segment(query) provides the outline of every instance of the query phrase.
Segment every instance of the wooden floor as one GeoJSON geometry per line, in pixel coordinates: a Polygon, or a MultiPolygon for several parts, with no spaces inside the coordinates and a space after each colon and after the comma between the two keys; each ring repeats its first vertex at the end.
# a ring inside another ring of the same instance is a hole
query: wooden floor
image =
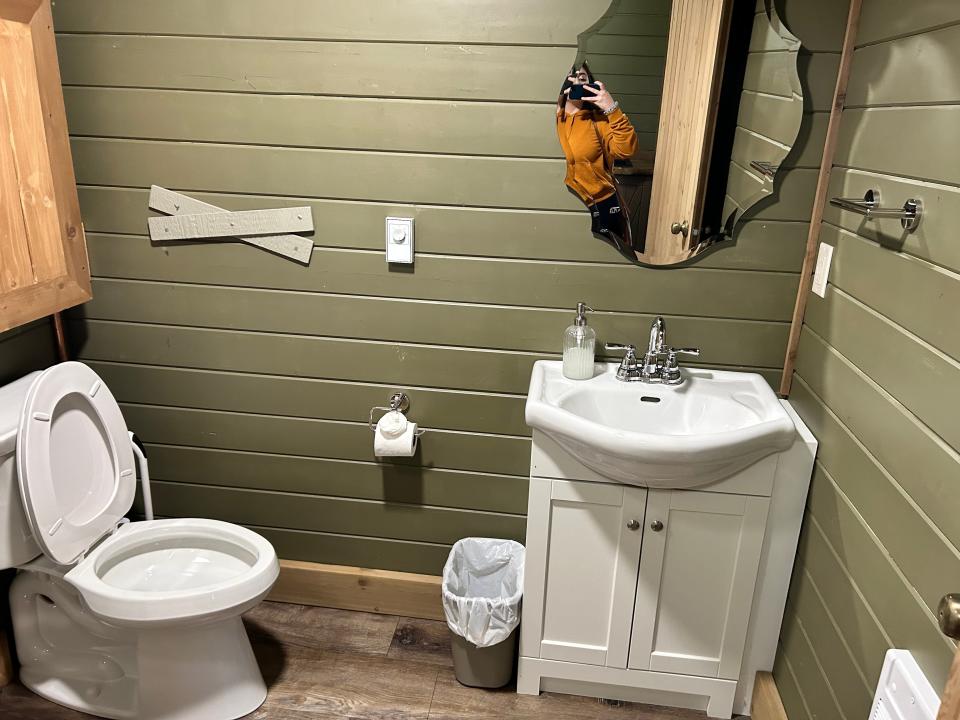
{"type": "MultiPolygon", "coordinates": [[[[478,720],[503,718],[569,720],[702,720],[704,713],[546,693],[538,697],[516,695],[512,686],[495,692],[468,688],[459,684],[453,674],[447,627],[444,623],[357,612],[266,602],[245,616],[246,625],[269,688],[268,699],[260,709],[248,717],[252,720],[316,720],[327,719],[374,720],[478,720]]],[[[0,690],[0,717],[4,720],[82,720],[90,717],[44,701],[16,684],[0,690]]]]}

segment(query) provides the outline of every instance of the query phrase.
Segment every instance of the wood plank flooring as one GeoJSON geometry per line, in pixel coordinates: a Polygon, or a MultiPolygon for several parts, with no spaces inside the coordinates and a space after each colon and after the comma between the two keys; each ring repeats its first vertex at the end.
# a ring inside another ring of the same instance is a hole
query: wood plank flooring
{"type": "MultiPolygon", "coordinates": [[[[456,681],[452,667],[448,631],[442,622],[288,604],[265,602],[245,616],[246,626],[270,691],[266,703],[246,720],[490,720],[502,718],[568,720],[691,720],[705,718],[704,713],[548,693],[535,697],[517,695],[513,687],[492,691],[464,687],[456,681]]],[[[89,716],[53,705],[16,684],[0,690],[0,716],[6,720],[83,720],[89,716]]]]}

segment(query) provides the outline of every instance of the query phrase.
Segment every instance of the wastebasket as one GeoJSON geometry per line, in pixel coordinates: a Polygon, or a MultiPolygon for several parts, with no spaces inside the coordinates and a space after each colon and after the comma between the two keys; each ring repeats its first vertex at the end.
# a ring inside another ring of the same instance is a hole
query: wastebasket
{"type": "Polygon", "coordinates": [[[523,545],[514,541],[489,538],[464,538],[454,544],[444,567],[442,583],[443,605],[448,626],[452,634],[452,648],[455,676],[460,683],[471,687],[498,688],[510,683],[515,664],[524,572],[525,552],[523,545]]]}

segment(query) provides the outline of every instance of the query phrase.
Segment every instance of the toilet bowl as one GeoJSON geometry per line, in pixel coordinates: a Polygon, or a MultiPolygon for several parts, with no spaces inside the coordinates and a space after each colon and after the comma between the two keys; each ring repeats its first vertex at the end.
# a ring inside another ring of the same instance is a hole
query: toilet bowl
{"type": "Polygon", "coordinates": [[[9,594],[22,684],[49,700],[100,717],[151,720],[232,720],[255,710],[266,698],[266,687],[239,616],[262,601],[278,577],[279,565],[271,543],[252,531],[225,522],[203,519],[170,519],[128,523],[123,517],[132,507],[136,486],[133,452],[120,408],[102,379],[82,363],[67,362],[0,388],[0,565],[19,568],[9,594]]]}

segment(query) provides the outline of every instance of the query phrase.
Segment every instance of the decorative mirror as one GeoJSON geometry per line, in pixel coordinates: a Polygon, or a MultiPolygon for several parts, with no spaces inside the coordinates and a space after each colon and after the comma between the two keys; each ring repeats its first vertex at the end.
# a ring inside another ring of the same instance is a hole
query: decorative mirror
{"type": "Polygon", "coordinates": [[[797,67],[801,43],[782,23],[771,0],[765,0],[755,18],[750,45],[750,56],[745,73],[722,215],[724,235],[731,236],[737,220],[751,207],[773,192],[775,179],[781,164],[797,139],[803,115],[803,94],[797,67]]]}
{"type": "Polygon", "coordinates": [[[591,212],[591,232],[636,264],[663,266],[686,262],[733,235],[735,224],[749,207],[773,192],[777,170],[796,139],[802,117],[803,97],[796,65],[800,43],[783,25],[769,0],[615,0],[601,18],[579,36],[577,57],[560,90],[557,103],[556,132],[567,163],[565,184],[591,212]]]}

